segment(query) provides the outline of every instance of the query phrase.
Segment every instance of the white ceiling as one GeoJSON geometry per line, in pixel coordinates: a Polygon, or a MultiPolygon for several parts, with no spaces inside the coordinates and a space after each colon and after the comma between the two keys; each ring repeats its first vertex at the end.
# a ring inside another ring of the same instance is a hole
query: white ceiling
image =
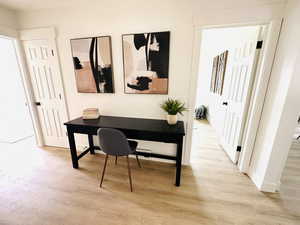
{"type": "MultiPolygon", "coordinates": [[[[84,5],[91,5],[94,3],[98,4],[102,1],[112,1],[110,0],[0,0],[0,5],[6,8],[7,8],[18,11],[28,11],[46,9],[60,8],[64,8],[69,6],[84,5]]],[[[284,2],[287,0],[208,0],[190,0],[191,2],[193,1],[198,4],[208,5],[209,4],[215,5],[227,3],[230,5],[231,4],[237,3],[241,4],[245,3],[245,4],[249,3],[254,4],[266,4],[284,2]]],[[[120,1],[126,1],[124,0],[117,0],[120,1]]],[[[150,2],[152,1],[150,0],[146,0],[150,2]]],[[[185,1],[187,0],[183,0],[181,1],[185,1]]]]}
{"type": "Polygon", "coordinates": [[[97,1],[95,0],[0,0],[0,5],[6,8],[8,8],[12,10],[21,11],[28,11],[44,9],[50,9],[64,7],[71,6],[73,5],[86,3],[89,4],[94,1],[97,1]]]}

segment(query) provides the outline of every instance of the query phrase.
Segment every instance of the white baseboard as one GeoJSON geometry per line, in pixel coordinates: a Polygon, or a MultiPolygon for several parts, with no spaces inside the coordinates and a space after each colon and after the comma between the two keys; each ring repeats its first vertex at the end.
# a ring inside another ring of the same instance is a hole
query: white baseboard
{"type": "Polygon", "coordinates": [[[256,174],[249,174],[249,176],[258,189],[260,191],[264,192],[268,192],[273,193],[279,191],[280,189],[281,182],[275,183],[274,182],[262,181],[261,180],[256,174]]]}
{"type": "Polygon", "coordinates": [[[261,184],[259,183],[261,183],[258,178],[258,176],[254,173],[249,173],[248,175],[249,177],[258,189],[260,190],[261,184]]]}
{"type": "Polygon", "coordinates": [[[262,186],[260,190],[264,192],[272,192],[270,193],[278,192],[280,189],[281,182],[276,183],[272,182],[269,182],[265,181],[262,186]]]}

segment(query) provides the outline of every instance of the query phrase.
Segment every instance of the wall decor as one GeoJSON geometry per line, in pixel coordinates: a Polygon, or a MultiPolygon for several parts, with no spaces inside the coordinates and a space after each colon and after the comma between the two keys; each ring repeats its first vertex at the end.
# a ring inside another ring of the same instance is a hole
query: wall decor
{"type": "Polygon", "coordinates": [[[71,39],[71,46],[74,66],[77,89],[78,93],[114,93],[113,74],[112,61],[111,40],[110,36],[101,36],[99,37],[93,37],[85,38],[71,39]]]}
{"type": "Polygon", "coordinates": [[[140,94],[168,94],[169,65],[170,34],[168,30],[167,32],[154,32],[150,33],[128,34],[122,35],[123,53],[124,82],[124,89],[125,93],[140,94]]]}
{"type": "Polygon", "coordinates": [[[219,55],[218,62],[217,80],[216,93],[220,95],[222,95],[223,91],[224,82],[226,67],[228,55],[228,51],[226,51],[219,55]]]}
{"type": "Polygon", "coordinates": [[[210,91],[214,93],[216,88],[216,81],[218,69],[218,64],[219,56],[215,56],[213,59],[213,65],[211,78],[210,91]]]}
{"type": "Polygon", "coordinates": [[[226,49],[226,51],[217,56],[216,55],[213,59],[213,65],[211,78],[210,91],[217,94],[222,95],[223,93],[223,89],[225,76],[227,61],[228,56],[228,52],[226,49]]]}

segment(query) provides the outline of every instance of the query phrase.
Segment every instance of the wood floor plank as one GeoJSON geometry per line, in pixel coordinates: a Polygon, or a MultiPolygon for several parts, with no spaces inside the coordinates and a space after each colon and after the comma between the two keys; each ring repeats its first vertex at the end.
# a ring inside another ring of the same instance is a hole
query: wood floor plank
{"type": "Polygon", "coordinates": [[[280,197],[280,199],[285,208],[293,215],[298,217],[300,221],[300,141],[298,140],[294,140],[291,146],[286,164],[281,180],[280,197]]]}

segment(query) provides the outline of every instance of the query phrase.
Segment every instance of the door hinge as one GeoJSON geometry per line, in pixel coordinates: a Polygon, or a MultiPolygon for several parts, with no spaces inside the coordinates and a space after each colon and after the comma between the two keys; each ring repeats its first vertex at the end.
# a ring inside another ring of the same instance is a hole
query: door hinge
{"type": "Polygon", "coordinates": [[[53,49],[51,50],[52,56],[54,56],[54,50],[53,49]]]}
{"type": "Polygon", "coordinates": [[[240,152],[241,152],[241,148],[243,148],[241,146],[237,146],[237,150],[235,151],[240,152]]]}
{"type": "Polygon", "coordinates": [[[262,49],[263,43],[263,41],[257,41],[256,49],[262,49]]]}

